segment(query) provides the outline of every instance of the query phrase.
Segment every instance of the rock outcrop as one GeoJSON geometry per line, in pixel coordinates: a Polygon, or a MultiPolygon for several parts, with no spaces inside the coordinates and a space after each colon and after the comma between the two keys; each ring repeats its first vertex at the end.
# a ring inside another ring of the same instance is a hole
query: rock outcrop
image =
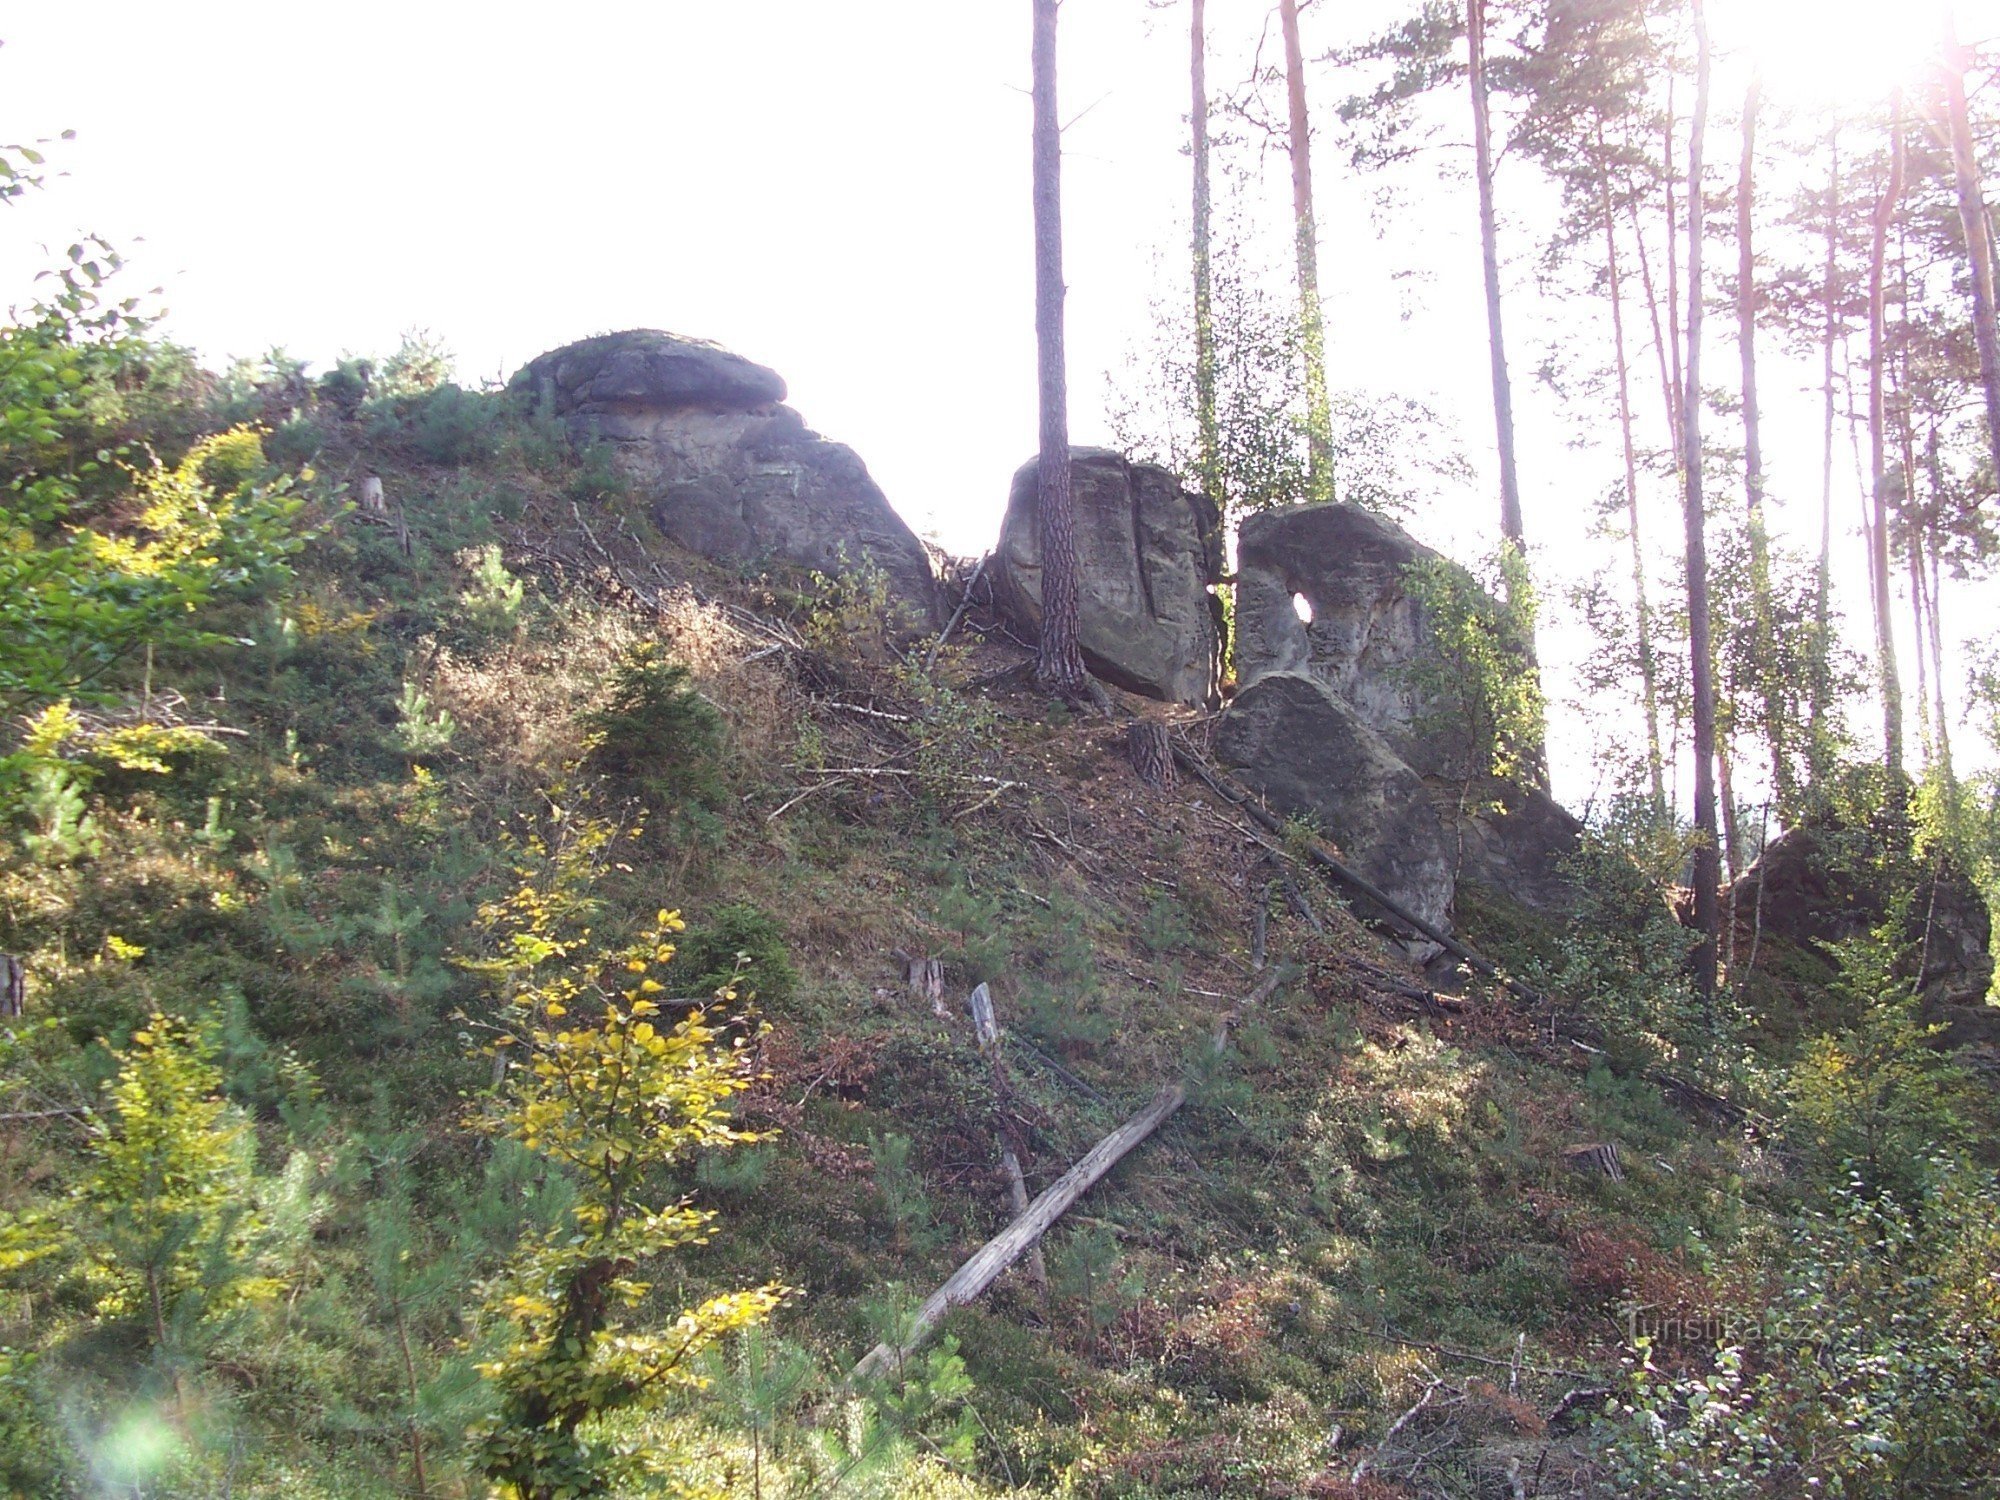
{"type": "Polygon", "coordinates": [[[1986,1004],[1994,973],[1991,915],[1976,886],[1949,862],[1935,863],[1911,856],[1907,830],[1845,827],[1823,819],[1785,830],[1732,885],[1724,901],[1742,929],[1763,932],[1832,957],[1833,946],[1874,929],[1888,916],[1887,890],[1915,888],[1902,939],[1915,960],[1910,973],[1927,1022],[1944,1025],[1949,1044],[2000,1046],[2000,1009],[1986,1004]]]}
{"type": "Polygon", "coordinates": [[[883,570],[895,595],[928,617],[935,610],[936,584],[926,548],[895,513],[855,452],[812,433],[798,413],[783,404],[787,388],[777,373],[708,342],[649,329],[590,338],[542,355],[517,372],[511,386],[538,401],[563,422],[574,442],[603,441],[647,502],[659,532],[700,555],[736,565],[772,560],[831,573],[868,563],[883,570]]]}
{"type": "Polygon", "coordinates": [[[1237,769],[1237,777],[1284,812],[1310,814],[1355,870],[1422,919],[1446,929],[1453,888],[1452,844],[1424,783],[1354,709],[1318,679],[1298,672],[1268,673],[1237,694],[1219,727],[1213,747],[1221,760],[1237,769]]]}
{"type": "Polygon", "coordinates": [[[1245,779],[1266,788],[1281,811],[1313,813],[1364,873],[1371,873],[1357,849],[1338,832],[1384,812],[1372,787],[1387,784],[1374,768],[1356,779],[1331,771],[1308,726],[1325,723],[1328,711],[1296,684],[1310,682],[1370,734],[1369,760],[1386,753],[1421,788],[1428,820],[1404,812],[1415,832],[1398,831],[1428,852],[1436,826],[1444,858],[1398,857],[1404,885],[1384,887],[1433,921],[1449,908],[1458,878],[1468,879],[1534,905],[1555,907],[1563,899],[1562,861],[1575,847],[1580,825],[1541,789],[1475,775],[1478,751],[1453,718],[1425,696],[1421,669],[1435,652],[1423,604],[1409,585],[1411,565],[1443,560],[1386,520],[1351,505],[1325,505],[1262,513],[1246,518],[1239,532],[1235,659],[1239,688],[1216,745],[1245,779]],[[1282,702],[1303,705],[1297,730],[1289,734],[1268,729],[1263,683],[1284,680],[1282,702]],[[1246,713],[1258,720],[1255,733],[1231,728],[1231,721],[1246,713]]]}
{"type": "MultiPolygon", "coordinates": [[[[1071,453],[1080,599],[1080,645],[1092,673],[1126,690],[1171,702],[1200,704],[1215,699],[1220,681],[1222,622],[1220,603],[1212,591],[1222,568],[1219,518],[1207,500],[1186,490],[1171,472],[1104,449],[1078,448],[1071,453]]],[[[1041,628],[1041,572],[1037,460],[1032,460],[1016,472],[992,565],[996,596],[1016,625],[1033,638],[1041,628]]]]}

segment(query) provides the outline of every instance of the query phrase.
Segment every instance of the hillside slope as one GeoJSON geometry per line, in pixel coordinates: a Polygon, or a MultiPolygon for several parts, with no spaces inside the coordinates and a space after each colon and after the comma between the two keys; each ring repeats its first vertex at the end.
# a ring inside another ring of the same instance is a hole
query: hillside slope
{"type": "MultiPolygon", "coordinates": [[[[231,632],[255,643],[156,663],[190,698],[145,701],[145,713],[211,726],[212,750],[180,753],[168,774],[98,766],[87,832],[4,865],[5,948],[27,962],[28,1017],[9,1045],[0,1199],[12,1213],[60,1203],[84,1172],[96,1092],[155,1012],[189,1016],[213,1038],[229,1099],[253,1120],[265,1272],[282,1293],[169,1335],[171,1386],[136,1380],[147,1338],[93,1322],[78,1271],[24,1261],[0,1320],[9,1406],[0,1445],[15,1492],[369,1496],[480,1493],[457,1449],[482,1400],[468,1362],[470,1290],[562,1189],[466,1127],[496,1078],[491,971],[509,892],[568,868],[579,922],[615,946],[670,908],[688,923],[666,984],[672,999],[735,989],[717,1012],[758,1064],[738,1116],[768,1139],[700,1156],[658,1187],[719,1211],[714,1238],[654,1268],[643,1318],[765,1280],[793,1289],[771,1327],[628,1441],[672,1447],[679,1482],[753,1494],[1608,1494],[1613,1468],[1584,1423],[1622,1384],[1639,1330],[1662,1368],[1701,1366],[1732,1307],[1737,1249],[1772,1238],[1799,1194],[1769,1132],[1704,1089],[1649,1081],[1663,1054],[1581,1000],[1535,1007],[1497,984],[1425,977],[1304,860],[1310,828],[1273,838],[1194,780],[1154,790],[1127,763],[1125,715],[1154,716],[1200,757],[1209,720],[1121,698],[1117,718],[1080,717],[1024,686],[1025,652],[977,608],[927,667],[934,629],[899,614],[880,574],[716,568],[661,538],[617,471],[503,401],[456,392],[363,416],[295,415],[268,444],[318,474],[317,528],[290,598],[240,610],[231,632]],[[839,1377],[1010,1216],[1001,1145],[1016,1145],[1032,1195],[1173,1080],[1189,1102],[1065,1217],[1045,1243],[1046,1286],[1022,1262],[872,1401],[851,1400],[839,1377]],[[987,983],[1008,1034],[998,1070],[976,1043],[965,997],[987,983]],[[1215,1025],[1275,968],[1284,975],[1213,1053],[1215,1025]],[[380,510],[341,507],[331,482],[380,477],[380,510]]],[[[1570,934],[1492,894],[1459,910],[1461,928],[1539,982],[1580,975],[1570,934]]],[[[1637,888],[1623,909],[1635,953],[1665,919],[1658,895],[1637,888]]]]}

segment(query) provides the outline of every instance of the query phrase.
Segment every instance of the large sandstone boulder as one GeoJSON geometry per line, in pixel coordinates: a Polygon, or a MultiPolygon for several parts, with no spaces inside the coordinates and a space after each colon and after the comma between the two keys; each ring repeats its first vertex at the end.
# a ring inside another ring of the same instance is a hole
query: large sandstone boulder
{"type": "MultiPolygon", "coordinates": [[[[1219,518],[1208,501],[1186,490],[1172,473],[1155,465],[1136,464],[1110,449],[1078,448],[1071,453],[1080,600],[1079,639],[1087,665],[1096,676],[1130,691],[1176,703],[1204,703],[1216,697],[1220,679],[1222,619],[1219,601],[1211,591],[1222,569],[1219,518]]],[[[1001,605],[1028,635],[1040,635],[1042,570],[1039,529],[1038,460],[1030,460],[1015,474],[992,568],[1001,605]]]]}
{"type": "Polygon", "coordinates": [[[831,573],[871,563],[885,573],[896,596],[929,616],[935,607],[935,581],[927,551],[891,507],[853,450],[819,437],[784,401],[786,385],[776,373],[708,342],[648,329],[591,338],[542,355],[518,372],[511,384],[561,418],[574,442],[602,441],[648,502],[660,533],[701,555],[737,565],[777,561],[831,573]]]}
{"type": "Polygon", "coordinates": [[[1311,815],[1348,864],[1409,911],[1445,931],[1455,885],[1451,839],[1423,782],[1349,704],[1316,678],[1296,672],[1267,673],[1236,696],[1218,728],[1214,749],[1221,760],[1236,769],[1236,776],[1286,814],[1311,815]]]}
{"type": "MultiPolygon", "coordinates": [[[[1247,517],[1239,530],[1235,658],[1240,703],[1264,678],[1279,674],[1307,677],[1348,708],[1425,785],[1454,849],[1456,875],[1541,907],[1560,906],[1564,897],[1563,862],[1575,848],[1580,825],[1538,786],[1499,782],[1481,775],[1471,737],[1456,732],[1458,721],[1427,698],[1421,669],[1437,662],[1424,606],[1409,585],[1412,564],[1449,563],[1390,522],[1358,507],[1334,504],[1265,512],[1247,517]]],[[[1270,742],[1270,756],[1305,755],[1279,738],[1270,742]]]]}

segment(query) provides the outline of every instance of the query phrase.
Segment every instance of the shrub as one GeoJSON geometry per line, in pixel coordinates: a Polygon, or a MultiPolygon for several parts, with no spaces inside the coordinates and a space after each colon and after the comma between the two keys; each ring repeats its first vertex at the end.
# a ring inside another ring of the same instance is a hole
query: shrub
{"type": "Polygon", "coordinates": [[[742,999],[756,1001],[766,1007],[782,1005],[794,994],[797,977],[780,930],[770,916],[753,904],[737,903],[720,907],[708,923],[691,929],[682,938],[670,973],[678,993],[705,998],[728,986],[742,999]]]}
{"type": "Polygon", "coordinates": [[[591,768],[635,784],[657,804],[669,808],[684,803],[707,805],[719,791],[713,761],[721,741],[723,724],[720,714],[691,684],[689,669],[667,659],[659,643],[647,641],[629,647],[613,671],[607,702],[582,718],[590,742],[589,761],[591,768]]]}

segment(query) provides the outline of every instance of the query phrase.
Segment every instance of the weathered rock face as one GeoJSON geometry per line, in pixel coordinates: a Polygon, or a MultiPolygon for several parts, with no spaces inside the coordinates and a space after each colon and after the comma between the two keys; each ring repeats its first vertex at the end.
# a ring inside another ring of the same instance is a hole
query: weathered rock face
{"type": "Polygon", "coordinates": [[[1301,673],[1269,672],[1236,695],[1218,730],[1214,749],[1245,783],[1288,813],[1309,813],[1353,868],[1418,916],[1444,930],[1454,888],[1452,843],[1423,782],[1349,704],[1316,678],[1301,673]]]}
{"type": "Polygon", "coordinates": [[[811,432],[797,412],[781,405],[787,389],[778,374],[708,342],[647,329],[590,338],[540,356],[517,373],[511,385],[548,405],[578,444],[595,438],[611,445],[616,462],[650,501],[655,523],[663,534],[700,555],[735,564],[771,559],[829,572],[870,562],[883,570],[896,596],[930,616],[935,606],[935,581],[926,549],[890,506],[854,451],[811,432]]]}
{"type": "MultiPolygon", "coordinates": [[[[1885,839],[1883,831],[1808,823],[1785,831],[1736,882],[1724,900],[1745,929],[1759,923],[1764,931],[1823,952],[1880,924],[1889,911],[1879,870],[1885,839]]],[[[1946,1040],[1953,1045],[2000,1044],[2000,1010],[1985,1003],[1993,977],[1991,916],[1975,885],[1952,865],[1931,866],[1891,855],[1904,872],[1890,879],[1901,885],[1914,873],[1920,881],[1903,936],[1922,968],[1912,975],[1926,1021],[1946,1026],[1946,1040]]],[[[1906,857],[1907,834],[1886,836],[1906,857]]]]}
{"type": "MultiPolygon", "coordinates": [[[[1082,651],[1092,673],[1122,688],[1171,702],[1200,703],[1214,699],[1220,682],[1221,604],[1210,590],[1221,574],[1219,519],[1206,500],[1185,490],[1170,472],[1105,449],[1081,448],[1072,451],[1082,651]]],[[[997,597],[1016,623],[1032,636],[1040,634],[1042,569],[1039,538],[1038,461],[1032,460],[1015,474],[993,564],[997,597]]]]}
{"type": "MultiPolygon", "coordinates": [[[[1454,873],[1538,906],[1558,906],[1564,897],[1561,862],[1574,848],[1581,826],[1539,788],[1480,780],[1465,794],[1471,742],[1454,736],[1452,721],[1433,712],[1414,673],[1432,649],[1423,606],[1408,587],[1411,564],[1442,560],[1394,525],[1354,506],[1322,505],[1252,515],[1239,529],[1235,659],[1239,690],[1231,718],[1265,680],[1279,676],[1306,678],[1345,708],[1424,787],[1452,856],[1439,909],[1449,905],[1454,873]],[[1483,810],[1461,816],[1460,803],[1483,810]]],[[[1331,829],[1337,821],[1325,804],[1338,790],[1307,796],[1301,770],[1316,754],[1305,733],[1244,738],[1226,732],[1222,744],[1246,777],[1299,789],[1299,801],[1273,795],[1280,808],[1315,810],[1331,829]]]]}
{"type": "Polygon", "coordinates": [[[1391,523],[1351,505],[1320,505],[1249,515],[1239,529],[1235,656],[1238,682],[1246,684],[1271,671],[1303,672],[1325,683],[1414,768],[1426,776],[1449,774],[1450,747],[1434,732],[1419,734],[1425,706],[1409,675],[1427,650],[1422,605],[1409,593],[1407,570],[1411,564],[1442,560],[1391,523]]]}

